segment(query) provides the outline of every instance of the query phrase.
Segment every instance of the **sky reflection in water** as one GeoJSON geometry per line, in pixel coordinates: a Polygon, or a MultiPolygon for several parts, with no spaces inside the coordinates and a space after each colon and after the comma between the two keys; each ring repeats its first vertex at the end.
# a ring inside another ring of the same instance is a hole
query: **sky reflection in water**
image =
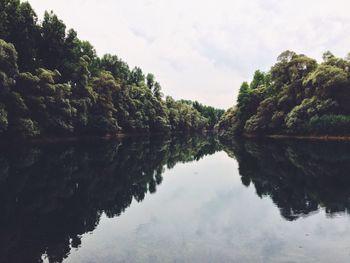
{"type": "Polygon", "coordinates": [[[332,143],[249,142],[245,141],[219,144],[215,138],[189,138],[178,139],[128,140],[124,142],[97,142],[93,144],[30,147],[15,155],[1,156],[3,214],[2,219],[5,233],[2,237],[2,259],[8,262],[21,262],[25,257],[30,262],[37,262],[42,258],[47,262],[101,262],[348,262],[350,255],[350,219],[347,212],[350,194],[348,174],[350,157],[346,144],[332,143]],[[11,156],[20,156],[21,162],[14,163],[11,156]]]}

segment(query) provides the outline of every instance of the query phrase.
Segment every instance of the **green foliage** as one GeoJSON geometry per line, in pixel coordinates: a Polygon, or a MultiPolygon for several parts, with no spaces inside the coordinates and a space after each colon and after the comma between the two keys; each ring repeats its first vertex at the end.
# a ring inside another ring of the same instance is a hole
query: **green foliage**
{"type": "Polygon", "coordinates": [[[17,74],[18,70],[17,63],[17,53],[14,46],[12,44],[8,43],[3,40],[0,39],[0,71],[4,74],[9,77],[13,77],[17,74]]]}
{"type": "Polygon", "coordinates": [[[334,112],[337,108],[337,103],[330,99],[324,100],[320,100],[315,96],[309,99],[304,99],[302,103],[294,108],[287,116],[285,120],[287,128],[287,132],[296,133],[303,133],[308,132],[308,124],[309,120],[316,116],[320,116],[324,114],[334,112]]]}
{"type": "Polygon", "coordinates": [[[31,119],[27,118],[16,118],[11,124],[11,131],[13,134],[14,135],[21,138],[32,137],[33,137],[39,134],[40,133],[37,123],[33,122],[31,119]]]}
{"type": "Polygon", "coordinates": [[[214,127],[218,122],[221,117],[224,113],[226,111],[219,109],[217,109],[213,107],[204,105],[196,101],[193,103],[193,107],[203,116],[208,119],[208,127],[209,129],[213,129],[214,127]]]}
{"type": "Polygon", "coordinates": [[[41,30],[40,48],[37,50],[40,52],[41,66],[50,69],[57,69],[62,71],[62,64],[60,63],[63,59],[65,55],[64,51],[65,47],[66,27],[62,20],[58,19],[58,17],[52,12],[45,12],[43,21],[41,26],[41,30]]]}
{"type": "Polygon", "coordinates": [[[251,83],[243,82],[238,95],[235,117],[231,121],[231,125],[227,124],[219,129],[221,133],[225,133],[225,129],[228,129],[227,134],[251,134],[258,135],[275,133],[304,134],[315,133],[322,134],[335,133],[338,128],[340,133],[344,133],[340,126],[344,124],[343,117],[338,118],[334,116],[348,116],[350,112],[350,60],[336,58],[330,51],[323,54],[324,62],[320,64],[304,55],[289,51],[285,51],[278,57],[278,61],[267,74],[257,70],[251,83]],[[329,131],[324,127],[329,126],[329,131]],[[329,116],[333,116],[330,122],[329,116]]]}
{"type": "Polygon", "coordinates": [[[237,126],[238,126],[237,109],[233,107],[231,108],[230,108],[226,111],[223,114],[220,118],[218,122],[215,126],[215,129],[219,131],[221,136],[227,137],[231,137],[235,135],[238,129],[237,126]]]}
{"type": "Polygon", "coordinates": [[[208,129],[208,119],[201,114],[193,105],[194,103],[190,101],[183,101],[185,100],[176,101],[170,97],[166,97],[166,104],[168,112],[169,120],[173,131],[197,131],[201,130],[208,129]]]}
{"type": "Polygon", "coordinates": [[[350,134],[350,116],[348,115],[342,115],[326,114],[328,115],[318,116],[312,117],[309,123],[309,127],[311,131],[312,132],[318,134],[340,135],[346,135],[350,134]]]}
{"type": "Polygon", "coordinates": [[[98,61],[100,70],[103,70],[111,72],[114,77],[118,80],[124,84],[129,81],[130,75],[131,73],[128,65],[124,62],[114,55],[106,54],[98,61]]]}
{"type": "Polygon", "coordinates": [[[93,106],[90,113],[90,128],[93,133],[97,134],[112,133],[117,133],[120,129],[116,117],[115,119],[116,110],[113,103],[113,94],[118,91],[119,87],[111,73],[107,72],[101,72],[100,76],[93,79],[93,89],[96,94],[96,102],[93,106]]]}
{"type": "Polygon", "coordinates": [[[33,71],[36,66],[38,66],[37,61],[38,51],[37,46],[39,45],[38,41],[40,36],[40,30],[37,23],[38,19],[35,13],[28,2],[21,3],[19,0],[1,0],[0,3],[0,39],[3,39],[8,42],[14,44],[19,54],[18,59],[18,64],[20,69],[26,71],[33,71]]]}
{"type": "Polygon", "coordinates": [[[268,97],[260,103],[258,109],[257,108],[257,113],[247,120],[244,127],[245,132],[250,133],[250,134],[259,132],[260,133],[264,133],[270,130],[273,130],[278,123],[279,119],[273,119],[275,120],[271,121],[276,108],[276,101],[275,97],[268,97]]]}
{"type": "Polygon", "coordinates": [[[139,67],[135,67],[130,73],[129,80],[129,84],[133,84],[137,85],[140,84],[145,81],[145,77],[142,71],[139,67]]]}
{"type": "Polygon", "coordinates": [[[314,88],[314,94],[323,99],[328,98],[335,98],[338,94],[338,93],[344,86],[348,84],[348,80],[346,72],[342,69],[335,66],[325,65],[320,65],[317,69],[308,76],[304,81],[304,85],[309,85],[314,88]]]}
{"type": "Polygon", "coordinates": [[[270,88],[271,84],[271,77],[270,73],[266,73],[259,70],[257,70],[254,74],[252,82],[250,84],[250,89],[256,89],[260,87],[267,88],[267,89],[270,88]]]}
{"type": "Polygon", "coordinates": [[[271,77],[267,74],[262,73],[258,70],[255,74],[255,78],[253,83],[249,84],[247,82],[243,82],[240,88],[237,101],[237,116],[236,116],[238,120],[233,123],[234,127],[235,133],[240,133],[244,131],[245,124],[251,117],[255,115],[261,101],[264,99],[266,90],[269,88],[263,83],[269,83],[269,79],[265,81],[264,77],[269,78],[271,77]]]}
{"type": "Polygon", "coordinates": [[[223,112],[219,110],[196,103],[171,102],[163,99],[160,83],[156,81],[155,76],[151,74],[145,75],[139,66],[130,71],[129,65],[116,56],[107,54],[99,58],[94,48],[89,42],[80,40],[76,32],[72,29],[67,30],[66,25],[52,12],[45,12],[43,20],[39,23],[36,15],[29,3],[16,0],[0,0],[0,135],[10,137],[28,137],[53,135],[86,134],[97,135],[114,134],[118,132],[155,132],[184,131],[188,132],[212,129],[223,112]]]}

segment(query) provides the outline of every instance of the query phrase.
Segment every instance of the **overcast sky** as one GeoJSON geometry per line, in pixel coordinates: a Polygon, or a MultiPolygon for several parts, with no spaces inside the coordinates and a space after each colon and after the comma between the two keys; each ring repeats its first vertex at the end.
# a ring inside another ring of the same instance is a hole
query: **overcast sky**
{"type": "Polygon", "coordinates": [[[29,0],[41,20],[45,10],[53,10],[65,23],[67,27],[76,29],[80,38],[92,42],[100,56],[106,53],[116,54],[132,66],[139,66],[146,72],[153,72],[162,85],[164,93],[178,99],[182,98],[195,100],[218,107],[227,108],[235,103],[237,92],[242,81],[251,79],[253,72],[257,69],[268,70],[281,52],[288,49],[320,59],[323,52],[329,50],[338,56],[345,57],[350,50],[350,0],[195,0],[41,0],[29,0]]]}

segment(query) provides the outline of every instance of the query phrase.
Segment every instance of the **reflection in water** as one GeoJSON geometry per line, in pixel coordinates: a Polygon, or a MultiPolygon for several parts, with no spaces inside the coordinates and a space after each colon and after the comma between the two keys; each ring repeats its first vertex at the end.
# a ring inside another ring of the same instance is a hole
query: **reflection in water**
{"type": "MultiPolygon", "coordinates": [[[[172,245],[182,251],[182,242],[176,243],[176,232],[186,233],[180,237],[190,244],[198,244],[190,251],[198,256],[199,262],[213,262],[220,257],[230,263],[235,256],[230,246],[243,245],[236,250],[243,252],[253,246],[256,250],[262,243],[268,250],[264,255],[271,255],[271,251],[281,251],[281,244],[287,244],[283,254],[293,250],[298,242],[290,235],[291,241],[279,238],[272,226],[278,224],[278,229],[286,229],[285,235],[289,235],[300,225],[303,229],[305,222],[296,221],[288,226],[280,222],[281,217],[272,213],[266,205],[267,212],[261,210],[260,200],[250,199],[245,186],[254,185],[258,197],[269,196],[280,210],[283,218],[292,221],[323,208],[328,215],[350,211],[350,160],[349,143],[286,142],[268,141],[239,141],[219,144],[215,137],[186,137],[166,138],[128,138],[122,141],[103,141],[51,144],[2,149],[0,153],[0,262],[42,262],[44,257],[51,263],[63,261],[70,253],[72,248],[80,248],[83,234],[94,231],[104,214],[109,218],[121,216],[134,200],[141,202],[148,193],[155,193],[162,182],[162,175],[166,167],[170,169],[180,162],[184,163],[198,160],[223,149],[238,162],[242,185],[238,178],[238,186],[229,186],[218,178],[232,177],[232,162],[224,162],[221,166],[208,161],[207,174],[196,175],[195,168],[188,168],[193,175],[180,183],[189,186],[182,198],[174,196],[165,200],[170,210],[186,209],[183,222],[177,221],[178,228],[173,234],[172,245]],[[268,218],[263,225],[261,221],[254,231],[247,234],[250,228],[262,213],[268,218]],[[201,258],[200,255],[210,256],[209,250],[216,244],[218,249],[213,260],[201,258]],[[231,214],[228,207],[235,207],[231,214]],[[267,239],[266,233],[270,233],[271,238],[267,239]],[[221,226],[226,230],[218,232],[221,226]],[[258,237],[265,237],[263,243],[258,237]],[[197,184],[200,177],[200,190],[197,184]],[[187,195],[196,191],[194,196],[187,195]],[[220,206],[226,210],[220,212],[220,206]],[[232,188],[232,193],[226,192],[232,188]],[[204,213],[199,207],[204,207],[204,213]]],[[[151,241],[163,234],[156,223],[150,225],[152,236],[144,235],[145,240],[151,241]]],[[[168,218],[159,211],[158,221],[172,227],[176,212],[168,218]]],[[[334,239],[328,237],[327,247],[334,243],[334,239]]],[[[188,259],[197,258],[188,252],[188,259]]],[[[171,252],[163,248],[165,256],[171,252]]],[[[172,191],[180,189],[178,184],[172,191]]],[[[252,252],[249,257],[259,255],[252,252]]]]}
{"type": "Polygon", "coordinates": [[[81,244],[81,235],[94,230],[98,224],[103,212],[109,217],[119,216],[129,207],[133,199],[141,202],[147,193],[154,193],[162,180],[162,174],[164,167],[173,168],[177,162],[187,162],[198,160],[206,155],[215,153],[220,147],[215,138],[183,137],[168,139],[154,138],[128,139],[121,142],[115,141],[82,142],[71,144],[54,144],[39,146],[29,146],[18,149],[10,149],[2,150],[0,154],[0,204],[1,208],[0,225],[1,230],[0,243],[0,262],[42,262],[43,255],[48,258],[49,262],[62,262],[68,255],[72,247],[77,249],[81,244]]]}
{"type": "Polygon", "coordinates": [[[250,140],[245,141],[236,141],[225,146],[225,150],[231,157],[236,158],[239,164],[239,171],[242,183],[246,186],[253,184],[259,197],[269,196],[278,207],[283,217],[288,220],[294,220],[302,216],[305,216],[323,207],[328,215],[341,212],[350,212],[350,158],[349,143],[339,142],[314,142],[294,141],[295,142],[266,141],[258,142],[250,140]]]}

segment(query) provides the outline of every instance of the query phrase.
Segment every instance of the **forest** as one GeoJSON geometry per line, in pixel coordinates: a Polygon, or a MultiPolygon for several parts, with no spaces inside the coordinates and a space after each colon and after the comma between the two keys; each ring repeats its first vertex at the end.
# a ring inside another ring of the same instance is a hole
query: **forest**
{"type": "Polygon", "coordinates": [[[170,96],[164,97],[160,84],[152,73],[146,74],[138,67],[132,68],[116,55],[107,54],[99,57],[91,44],[78,38],[77,32],[72,29],[67,30],[66,25],[52,12],[45,12],[44,17],[40,20],[28,2],[21,2],[17,0],[0,0],[0,138],[28,138],[48,136],[91,135],[111,135],[119,133],[148,133],[191,132],[212,130],[224,111],[195,102],[174,99],[170,96]]]}
{"type": "Polygon", "coordinates": [[[290,51],[285,51],[278,57],[277,62],[268,72],[256,71],[251,82],[245,82],[241,85],[236,105],[225,112],[217,125],[220,134],[225,137],[231,137],[237,135],[263,136],[268,135],[286,135],[290,136],[299,135],[350,135],[350,53],[345,59],[336,57],[329,50],[323,54],[323,61],[319,64],[315,59],[290,51]]]}

